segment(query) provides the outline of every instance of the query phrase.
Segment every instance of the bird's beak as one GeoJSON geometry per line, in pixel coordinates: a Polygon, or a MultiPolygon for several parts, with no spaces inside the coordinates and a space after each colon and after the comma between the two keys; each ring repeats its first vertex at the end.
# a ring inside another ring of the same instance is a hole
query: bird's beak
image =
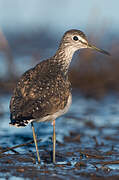
{"type": "Polygon", "coordinates": [[[105,54],[109,56],[111,56],[110,53],[109,53],[106,51],[98,48],[90,44],[88,44],[88,48],[93,49],[101,53],[105,54]]]}

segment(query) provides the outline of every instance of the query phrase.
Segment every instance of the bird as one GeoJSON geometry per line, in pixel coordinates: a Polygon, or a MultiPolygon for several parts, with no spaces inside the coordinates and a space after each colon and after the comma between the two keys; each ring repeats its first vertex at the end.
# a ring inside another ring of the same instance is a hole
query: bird
{"type": "Polygon", "coordinates": [[[95,46],[90,44],[87,39],[86,35],[81,31],[76,29],[72,29],[65,32],[59,44],[59,46],[55,54],[51,57],[39,63],[34,67],[26,71],[21,77],[18,81],[12,95],[10,102],[10,125],[17,127],[24,127],[31,123],[33,133],[33,137],[37,155],[37,160],[40,164],[40,158],[36,135],[35,133],[34,122],[41,122],[50,121],[53,126],[53,138],[52,136],[53,144],[53,163],[56,163],[55,152],[56,141],[55,126],[55,120],[62,115],[66,113],[69,109],[72,102],[71,84],[68,78],[68,72],[71,61],[74,53],[81,49],[87,48],[95,50],[107,55],[111,55],[107,51],[100,49],[95,46]]]}

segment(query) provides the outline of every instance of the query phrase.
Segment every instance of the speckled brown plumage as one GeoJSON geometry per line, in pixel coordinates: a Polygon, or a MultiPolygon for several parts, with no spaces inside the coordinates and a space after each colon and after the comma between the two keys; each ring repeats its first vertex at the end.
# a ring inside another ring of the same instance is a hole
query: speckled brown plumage
{"type": "Polygon", "coordinates": [[[32,69],[29,70],[22,76],[17,84],[16,88],[10,102],[11,118],[11,124],[14,125],[20,126],[24,126],[32,119],[36,119],[41,118],[45,116],[50,115],[64,108],[67,102],[68,97],[70,92],[70,83],[68,80],[68,76],[61,73],[63,72],[59,70],[61,69],[61,68],[59,64],[55,64],[51,59],[42,62],[36,66],[32,69]]]}

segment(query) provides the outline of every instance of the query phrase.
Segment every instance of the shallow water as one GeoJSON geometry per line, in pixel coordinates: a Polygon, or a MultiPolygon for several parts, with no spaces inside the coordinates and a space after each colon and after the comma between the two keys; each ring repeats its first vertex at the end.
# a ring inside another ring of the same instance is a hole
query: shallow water
{"type": "MultiPolygon", "coordinates": [[[[41,165],[37,164],[35,148],[33,144],[15,149],[15,151],[8,151],[4,153],[0,154],[0,178],[7,179],[18,179],[18,180],[26,178],[31,179],[38,179],[42,178],[51,179],[55,178],[60,179],[79,179],[79,177],[82,179],[94,179],[100,177],[110,178],[113,176],[115,177],[119,175],[119,143],[118,145],[119,137],[119,101],[117,96],[111,95],[106,96],[105,98],[101,100],[89,99],[82,97],[78,91],[73,93],[73,102],[71,107],[68,113],[60,118],[56,122],[56,136],[57,140],[56,151],[56,160],[57,162],[54,166],[52,163],[52,127],[51,123],[43,123],[35,124],[36,133],[41,142],[39,142],[39,147],[41,159],[41,165]]],[[[30,125],[24,128],[9,127],[9,105],[10,95],[1,95],[0,99],[1,105],[1,112],[3,113],[0,117],[0,135],[1,139],[0,144],[1,151],[5,148],[32,141],[32,133],[30,125]]]]}

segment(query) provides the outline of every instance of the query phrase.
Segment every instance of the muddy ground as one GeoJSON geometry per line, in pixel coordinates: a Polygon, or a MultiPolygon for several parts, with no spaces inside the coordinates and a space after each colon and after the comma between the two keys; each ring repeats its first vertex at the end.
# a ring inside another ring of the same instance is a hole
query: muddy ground
{"type": "Polygon", "coordinates": [[[86,98],[81,96],[78,91],[75,93],[73,93],[73,103],[68,113],[60,118],[56,122],[56,136],[57,140],[56,151],[56,162],[55,166],[52,162],[52,125],[49,123],[43,123],[35,124],[35,127],[39,142],[38,141],[41,160],[40,166],[37,162],[36,154],[34,145],[31,141],[32,141],[32,131],[30,126],[23,128],[19,128],[9,127],[9,111],[8,106],[10,95],[3,95],[1,98],[2,109],[4,113],[1,113],[0,120],[1,124],[0,129],[1,140],[0,147],[0,178],[3,179],[71,179],[80,179],[84,180],[91,179],[95,180],[102,179],[119,179],[119,115],[119,108],[118,97],[113,95],[109,95],[101,100],[97,100],[90,98],[86,98]],[[8,148],[18,145],[22,144],[26,144],[24,146],[14,149],[8,151],[7,147],[8,148]],[[31,143],[27,145],[29,142],[31,143]],[[3,151],[7,150],[7,152],[3,151]]]}

